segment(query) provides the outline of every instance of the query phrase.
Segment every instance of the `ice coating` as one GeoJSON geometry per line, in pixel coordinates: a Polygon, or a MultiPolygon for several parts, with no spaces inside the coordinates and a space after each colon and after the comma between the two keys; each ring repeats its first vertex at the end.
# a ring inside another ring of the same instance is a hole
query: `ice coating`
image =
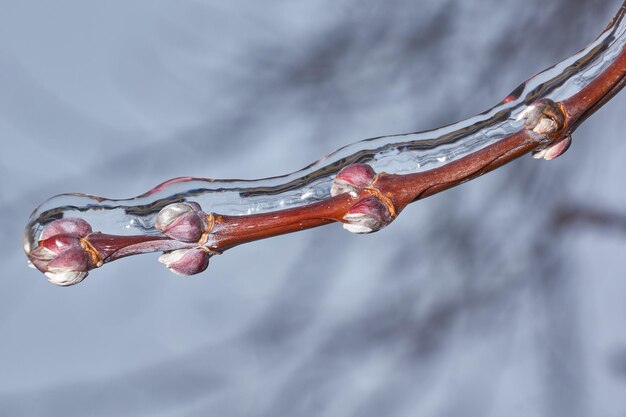
{"type": "Polygon", "coordinates": [[[608,28],[588,47],[523,83],[498,105],[478,115],[460,122],[429,131],[372,138],[346,146],[299,171],[283,176],[254,180],[216,180],[185,177],[169,181],[136,198],[114,200],[86,194],[63,194],[48,199],[33,212],[26,227],[24,239],[25,250],[28,254],[37,246],[43,227],[56,219],[71,217],[85,219],[94,230],[117,235],[161,235],[154,226],[158,212],[170,203],[192,201],[199,203],[204,211],[230,215],[242,215],[267,212],[306,205],[328,198],[332,181],[339,170],[353,163],[367,163],[377,172],[400,174],[416,173],[440,167],[492,144],[524,128],[524,121],[518,117],[537,99],[546,98],[556,101],[565,100],[590,83],[610,65],[614,62],[626,43],[623,6],[608,28]]]}

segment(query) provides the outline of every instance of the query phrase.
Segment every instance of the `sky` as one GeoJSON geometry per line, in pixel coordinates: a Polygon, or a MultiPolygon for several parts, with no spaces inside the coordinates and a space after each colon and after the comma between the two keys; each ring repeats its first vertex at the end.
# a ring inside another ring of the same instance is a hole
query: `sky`
{"type": "Polygon", "coordinates": [[[600,33],[619,6],[619,1],[415,1],[329,0],[224,2],[181,0],[83,2],[78,0],[26,1],[3,3],[0,27],[0,231],[0,414],[14,416],[378,416],[401,417],[432,416],[623,416],[626,412],[626,302],[626,229],[624,93],[617,96],[576,131],[570,151],[553,162],[537,161],[527,156],[467,184],[410,205],[387,229],[367,236],[351,235],[337,224],[241,246],[213,259],[206,273],[185,279],[167,271],[154,254],[127,258],[92,272],[82,284],[67,288],[54,287],[38,272],[27,268],[22,246],[22,231],[32,210],[48,197],[65,192],[83,192],[114,198],[133,197],[172,177],[259,178],[290,173],[347,144],[370,137],[430,129],[469,117],[495,105],[523,80],[580,50],[600,33]]]}

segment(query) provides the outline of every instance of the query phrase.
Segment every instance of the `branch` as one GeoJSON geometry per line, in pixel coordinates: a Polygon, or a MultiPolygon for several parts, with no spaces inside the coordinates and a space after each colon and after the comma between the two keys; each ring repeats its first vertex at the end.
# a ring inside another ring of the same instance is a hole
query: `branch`
{"type": "Polygon", "coordinates": [[[604,32],[583,50],[521,84],[498,105],[472,118],[431,131],[369,139],[343,148],[302,170],[285,176],[258,180],[216,180],[186,177],[171,180],[134,199],[114,200],[83,194],[63,194],[47,200],[34,211],[26,227],[24,246],[31,265],[47,275],[50,281],[59,285],[71,285],[82,281],[90,270],[122,257],[149,252],[164,252],[159,260],[177,274],[190,275],[205,271],[210,257],[244,243],[341,221],[345,229],[355,233],[372,233],[390,224],[408,204],[478,177],[530,152],[535,158],[552,159],[564,153],[571,143],[571,135],[579,125],[617,93],[626,84],[626,6],[625,2],[604,32]]]}

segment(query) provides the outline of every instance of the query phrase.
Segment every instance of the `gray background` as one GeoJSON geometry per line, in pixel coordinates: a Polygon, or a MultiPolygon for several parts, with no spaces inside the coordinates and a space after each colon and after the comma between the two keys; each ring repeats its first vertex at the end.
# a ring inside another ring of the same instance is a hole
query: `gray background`
{"type": "Polygon", "coordinates": [[[20,236],[31,210],[49,195],[77,190],[121,199],[141,193],[173,176],[257,178],[291,172],[351,141],[379,135],[427,129],[468,117],[493,105],[526,78],[582,48],[599,33],[619,6],[619,0],[489,1],[328,0],[310,1],[53,1],[2,1],[0,15],[0,276],[0,416],[524,416],[626,416],[626,229],[624,92],[578,129],[570,152],[550,163],[525,157],[482,178],[408,207],[391,227],[371,236],[353,236],[335,225],[246,245],[214,258],[204,275],[187,279],[172,275],[151,255],[124,259],[93,272],[83,284],[68,289],[51,286],[40,273],[27,269],[20,236]]]}

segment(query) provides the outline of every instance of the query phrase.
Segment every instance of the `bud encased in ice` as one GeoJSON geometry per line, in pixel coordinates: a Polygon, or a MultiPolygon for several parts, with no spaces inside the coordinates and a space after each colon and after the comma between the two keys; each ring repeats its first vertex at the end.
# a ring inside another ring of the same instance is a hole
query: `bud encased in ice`
{"type": "Polygon", "coordinates": [[[84,219],[70,217],[61,219],[55,220],[45,226],[38,240],[45,240],[51,237],[59,235],[66,235],[79,238],[83,238],[92,233],[92,228],[84,219]]]}
{"type": "Polygon", "coordinates": [[[89,257],[81,247],[80,249],[70,249],[61,253],[49,262],[45,274],[52,283],[62,286],[67,286],[76,284],[82,281],[88,274],[88,267],[89,257]]]}
{"type": "Polygon", "coordinates": [[[81,243],[81,238],[65,234],[51,236],[44,240],[39,241],[37,246],[30,254],[30,259],[33,264],[38,269],[45,273],[51,283],[58,285],[65,286],[73,285],[83,280],[88,274],[90,267],[90,258],[81,243]]]}
{"type": "Polygon", "coordinates": [[[370,186],[376,176],[376,173],[370,165],[359,163],[347,166],[340,171],[338,173],[333,181],[331,188],[331,195],[334,196],[346,193],[350,193],[355,196],[360,189],[370,186]]]}
{"type": "Polygon", "coordinates": [[[517,120],[525,119],[525,128],[533,131],[539,134],[546,135],[552,135],[563,128],[565,116],[560,107],[553,101],[549,99],[538,99],[526,108],[517,118],[517,120]]]}
{"type": "Polygon", "coordinates": [[[170,204],[162,209],[157,216],[155,227],[164,234],[171,238],[179,241],[192,243],[198,242],[201,238],[208,230],[207,214],[203,212],[198,204],[194,202],[183,202],[170,204]]]}

